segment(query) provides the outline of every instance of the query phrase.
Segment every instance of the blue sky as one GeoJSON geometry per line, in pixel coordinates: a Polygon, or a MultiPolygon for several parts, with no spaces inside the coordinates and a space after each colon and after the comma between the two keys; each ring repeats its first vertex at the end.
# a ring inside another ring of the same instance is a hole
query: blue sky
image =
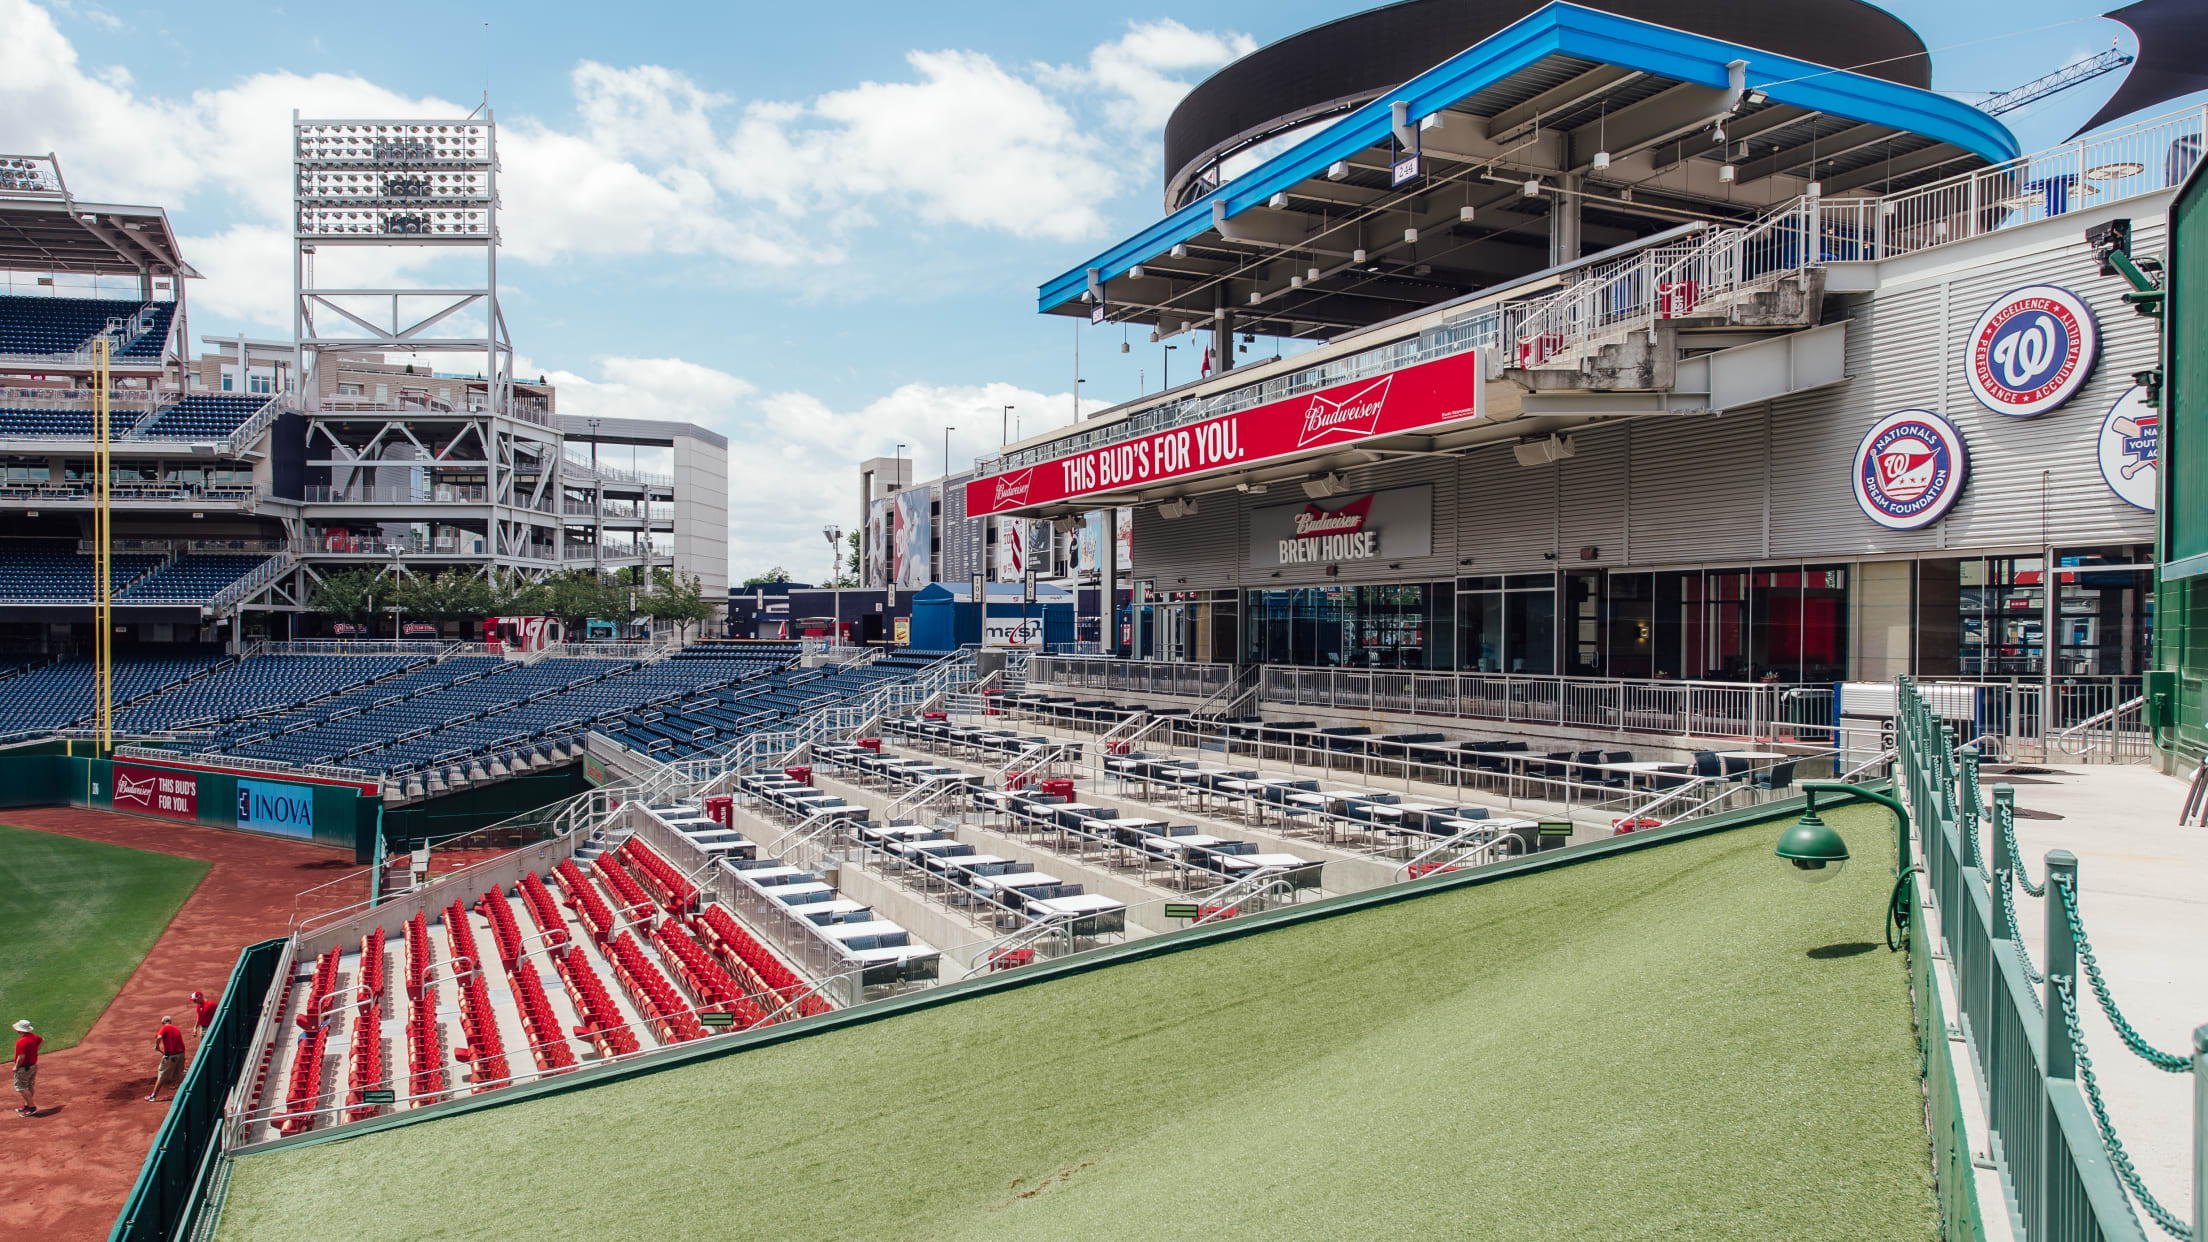
{"type": "MultiPolygon", "coordinates": [[[[506,312],[525,371],[558,379],[563,411],[690,419],[721,429],[734,442],[731,578],[777,563],[817,576],[822,521],[851,521],[858,459],[910,444],[924,476],[939,472],[947,423],[954,465],[996,446],[1002,404],[1015,403],[1027,432],[1071,418],[1075,336],[1081,337],[1084,409],[1157,388],[1161,350],[1139,337],[1120,355],[1121,332],[1033,314],[1035,286],[1160,215],[1158,129],[1181,91],[1239,52],[1364,6],[1341,0],[1216,0],[1197,9],[952,0],[930,4],[383,4],[372,19],[353,7],[0,0],[0,151],[56,151],[78,195],[166,205],[205,279],[192,287],[193,331],[289,336],[286,130],[292,107],[320,116],[413,115],[474,107],[488,81],[502,131],[506,312]]],[[[1934,51],[1934,87],[1961,93],[2003,90],[2130,35],[2090,5],[2049,0],[1890,3],[1934,51]]],[[[2115,89],[2113,75],[2006,118],[2027,151],[2059,142],[2115,89]]]]}

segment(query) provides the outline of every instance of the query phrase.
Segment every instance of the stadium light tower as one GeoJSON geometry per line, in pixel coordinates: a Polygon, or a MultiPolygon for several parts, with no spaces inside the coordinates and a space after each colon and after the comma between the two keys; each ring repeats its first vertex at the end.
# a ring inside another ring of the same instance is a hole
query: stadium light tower
{"type": "Polygon", "coordinates": [[[831,592],[833,623],[833,631],[830,646],[841,646],[840,610],[840,562],[843,532],[840,526],[832,523],[823,526],[823,534],[831,548],[831,573],[827,585],[831,592]]]}

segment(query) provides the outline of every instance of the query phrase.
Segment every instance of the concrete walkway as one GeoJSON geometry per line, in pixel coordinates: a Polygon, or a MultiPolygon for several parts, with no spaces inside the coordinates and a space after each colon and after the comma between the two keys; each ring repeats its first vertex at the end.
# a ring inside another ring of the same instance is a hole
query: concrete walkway
{"type": "MultiPolygon", "coordinates": [[[[2116,1004],[2148,1042],[2162,1051],[2190,1055],[2192,1029],[2208,1021],[2208,829],[2177,827],[2186,785],[2143,765],[2085,765],[1984,779],[1990,808],[1992,784],[2005,780],[2016,790],[2016,835],[2031,879],[2043,883],[2045,854],[2060,847],[2076,855],[2083,923],[2116,1004]]],[[[2193,1078],[2157,1070],[2124,1047],[2088,989],[2081,988],[2079,1003],[2088,1048],[2114,1123],[2149,1190],[2182,1219],[2189,1219],[2192,1190],[2193,1078]]],[[[2017,892],[2019,926],[2035,966],[2045,965],[2045,901],[2017,892]]],[[[2141,1216],[2150,1238],[2162,1234],[2141,1216]]]]}

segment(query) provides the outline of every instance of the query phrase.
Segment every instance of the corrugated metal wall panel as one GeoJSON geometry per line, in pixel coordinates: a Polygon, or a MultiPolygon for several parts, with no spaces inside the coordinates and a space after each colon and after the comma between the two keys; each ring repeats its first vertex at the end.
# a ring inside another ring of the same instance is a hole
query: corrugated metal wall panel
{"type": "Polygon", "coordinates": [[[1157,580],[1160,590],[1229,587],[1238,583],[1241,552],[1247,541],[1247,524],[1239,494],[1229,493],[1202,497],[1197,514],[1169,521],[1159,516],[1156,505],[1136,506],[1134,513],[1132,578],[1157,580]],[[1187,577],[1185,586],[1177,579],[1187,577]]]}
{"type": "Polygon", "coordinates": [[[1462,515],[1459,558],[1470,557],[1475,563],[1459,572],[1475,574],[1538,572],[1554,567],[1548,557],[1557,550],[1556,510],[1559,481],[1555,465],[1527,468],[1518,464],[1509,446],[1476,449],[1461,457],[1456,481],[1457,511],[1462,515]]]}
{"type": "MultiPolygon", "coordinates": [[[[2151,541],[2153,518],[2118,499],[2102,479],[2096,450],[2098,429],[2110,406],[2130,387],[2132,373],[2154,364],[2154,321],[2133,313],[2120,297],[2129,287],[2120,277],[2101,277],[2081,229],[2071,232],[2072,242],[2056,250],[2042,250],[1960,273],[1948,284],[1948,416],[1961,428],[1972,452],[1972,479],[1961,500],[1942,522],[1948,547],[1995,546],[2080,541],[2151,541]],[[2085,386],[2066,404],[2035,418],[2013,418],[1988,409],[1972,396],[1964,380],[1969,332],[1981,314],[2005,293],[2033,283],[2059,285],[2087,300],[2101,330],[2101,356],[2085,386]]],[[[2162,229],[2158,222],[2141,221],[2133,242],[2141,254],[2160,250],[2162,229]]]]}
{"type": "Polygon", "coordinates": [[[1846,384],[1773,401],[1771,414],[1770,511],[1769,556],[1815,558],[1933,550],[1942,546],[1940,524],[1915,532],[1890,531],[1872,522],[1856,503],[1851,481],[1852,456],[1865,431],[1887,413],[1906,408],[1942,410],[1941,381],[1947,364],[1943,348],[1941,292],[1936,285],[1857,298],[1850,300],[1846,384]]]}
{"type": "Polygon", "coordinates": [[[1742,550],[1762,547],[1767,465],[1767,411],[1759,407],[1715,417],[1641,419],[1632,426],[1630,471],[1631,555],[1636,564],[1691,562],[1744,555],[1742,550]]]}
{"type": "Polygon", "coordinates": [[[1600,551],[1591,563],[1604,566],[1627,562],[1626,529],[1628,494],[1626,467],[1629,451],[1629,426],[1604,426],[1573,433],[1577,455],[1560,463],[1558,542],[1559,559],[1580,566],[1577,549],[1592,545],[1600,551]]]}

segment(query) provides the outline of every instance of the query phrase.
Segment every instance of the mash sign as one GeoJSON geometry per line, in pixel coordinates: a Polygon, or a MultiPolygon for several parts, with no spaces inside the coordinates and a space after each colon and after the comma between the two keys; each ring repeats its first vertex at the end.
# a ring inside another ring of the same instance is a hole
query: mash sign
{"type": "Polygon", "coordinates": [[[1254,465],[1305,451],[1353,443],[1376,436],[1431,428],[1476,417],[1485,411],[1480,355],[1469,351],[1374,378],[1356,380],[1077,454],[1017,472],[980,477],[967,485],[968,516],[979,516],[1254,465]]]}

